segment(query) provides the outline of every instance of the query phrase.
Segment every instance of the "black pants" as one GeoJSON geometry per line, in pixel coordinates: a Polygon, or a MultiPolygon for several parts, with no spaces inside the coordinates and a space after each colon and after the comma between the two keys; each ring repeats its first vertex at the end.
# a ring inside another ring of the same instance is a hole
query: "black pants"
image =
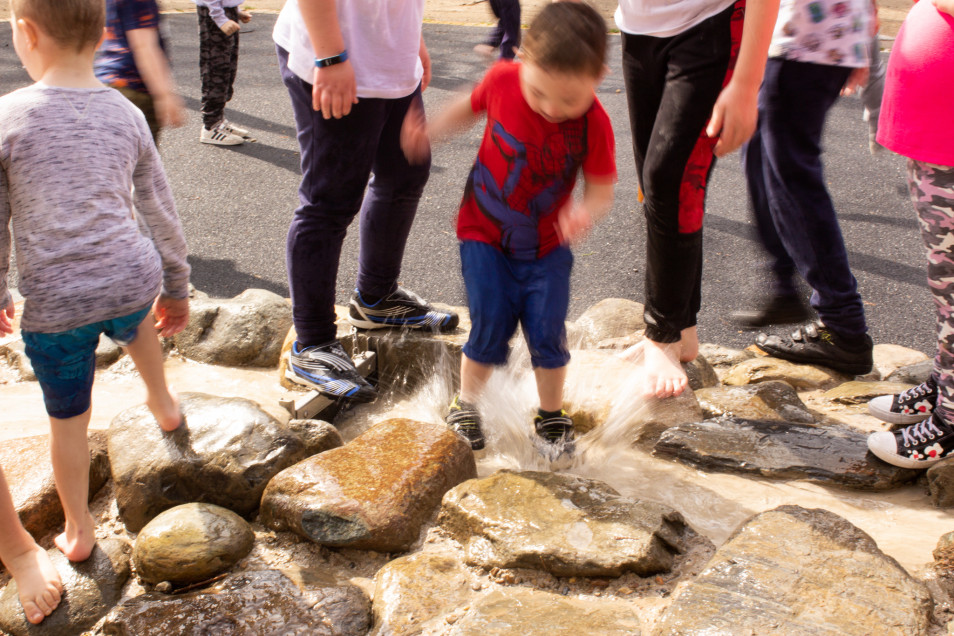
{"type": "MultiPolygon", "coordinates": [[[[197,6],[200,48],[201,102],[201,112],[204,128],[210,129],[224,119],[225,104],[233,97],[233,86],[238,64],[239,32],[227,36],[211,19],[208,7],[197,6]]],[[[227,17],[231,20],[238,22],[238,7],[224,9],[227,17]]]]}
{"type": "Polygon", "coordinates": [[[519,47],[521,39],[520,21],[521,9],[519,0],[489,0],[490,7],[493,13],[499,19],[486,42],[494,47],[499,47],[501,59],[515,59],[515,49],[519,47]]]}
{"type": "Polygon", "coordinates": [[[701,302],[702,242],[702,220],[706,183],[714,162],[712,151],[716,140],[706,137],[704,130],[737,53],[744,13],[744,0],[678,35],[663,38],[623,33],[623,74],[626,87],[638,181],[644,197],[644,211],[647,227],[647,255],[645,312],[646,334],[653,341],[667,343],[679,341],[681,330],[694,326],[701,302]]]}

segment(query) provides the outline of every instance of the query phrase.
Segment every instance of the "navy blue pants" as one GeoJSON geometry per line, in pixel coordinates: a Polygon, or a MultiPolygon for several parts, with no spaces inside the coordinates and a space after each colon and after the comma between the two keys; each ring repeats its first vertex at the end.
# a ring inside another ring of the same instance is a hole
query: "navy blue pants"
{"type": "Polygon", "coordinates": [[[499,47],[501,59],[513,59],[515,55],[515,49],[520,46],[521,36],[521,25],[520,21],[521,9],[519,0],[489,0],[490,8],[498,20],[486,43],[494,47],[499,47]]]}
{"type": "Polygon", "coordinates": [[[813,289],[811,304],[827,327],[842,337],[859,337],[867,332],[863,306],[856,281],[850,270],[844,241],[833,205],[825,184],[821,156],[821,139],[827,114],[851,72],[851,68],[792,61],[780,58],[769,58],[759,96],[759,123],[756,133],[743,149],[742,160],[760,239],[771,257],[776,293],[795,295],[794,275],[797,270],[813,289]]]}
{"type": "Polygon", "coordinates": [[[357,287],[364,296],[379,297],[388,295],[396,288],[406,243],[418,204],[429,175],[430,163],[411,166],[400,149],[400,131],[406,112],[414,101],[423,109],[420,88],[407,97],[396,99],[360,98],[348,115],[340,119],[326,119],[312,108],[312,87],[287,68],[288,52],[276,46],[282,78],[291,98],[301,156],[302,180],[299,189],[300,206],[296,210],[288,232],[286,258],[294,322],[299,342],[305,346],[328,343],[336,337],[334,304],[339,260],[347,229],[360,210],[360,248],[357,287]]]}

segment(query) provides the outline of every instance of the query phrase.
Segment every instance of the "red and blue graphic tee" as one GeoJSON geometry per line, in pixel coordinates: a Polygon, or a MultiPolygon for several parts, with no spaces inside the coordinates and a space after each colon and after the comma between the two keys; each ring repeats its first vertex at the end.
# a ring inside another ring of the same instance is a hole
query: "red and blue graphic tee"
{"type": "MultiPolygon", "coordinates": [[[[95,72],[98,79],[107,85],[117,88],[126,88],[146,92],[146,88],[135,63],[127,38],[126,33],[138,29],[148,28],[159,29],[160,14],[156,0],[106,0],[106,34],[103,44],[97,52],[95,62],[95,72]]],[[[160,45],[165,52],[165,43],[160,33],[160,45]]]]}
{"type": "Polygon", "coordinates": [[[486,111],[487,123],[477,158],[469,176],[458,216],[457,235],[460,240],[475,240],[491,244],[517,260],[533,260],[546,255],[560,244],[556,225],[559,211],[570,198],[580,169],[587,176],[603,180],[616,178],[614,138],[610,120],[598,98],[582,117],[558,123],[549,122],[531,109],[521,93],[519,81],[519,63],[503,61],[493,66],[472,92],[471,105],[475,113],[486,111]]]}

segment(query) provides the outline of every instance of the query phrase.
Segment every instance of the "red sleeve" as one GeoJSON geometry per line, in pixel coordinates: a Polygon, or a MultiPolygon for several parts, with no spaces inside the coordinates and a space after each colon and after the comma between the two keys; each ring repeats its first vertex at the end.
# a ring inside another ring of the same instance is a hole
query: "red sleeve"
{"type": "Polygon", "coordinates": [[[583,163],[583,170],[584,176],[606,179],[616,180],[617,174],[615,155],[615,140],[611,122],[609,117],[602,105],[597,98],[587,115],[588,121],[588,141],[587,154],[583,163]]]}
{"type": "Polygon", "coordinates": [[[494,93],[494,88],[497,84],[501,75],[507,71],[509,66],[515,63],[508,61],[499,61],[487,71],[487,72],[471,93],[471,106],[474,113],[480,113],[488,109],[488,103],[491,97],[494,93]]]}

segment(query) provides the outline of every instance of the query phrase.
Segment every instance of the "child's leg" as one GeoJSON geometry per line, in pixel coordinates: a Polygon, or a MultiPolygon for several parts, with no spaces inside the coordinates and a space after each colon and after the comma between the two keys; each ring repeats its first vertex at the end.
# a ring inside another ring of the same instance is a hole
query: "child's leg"
{"type": "Polygon", "coordinates": [[[565,379],[567,374],[567,366],[550,369],[535,367],[534,371],[540,403],[540,410],[551,412],[558,412],[562,410],[565,379]]]}
{"type": "Polygon", "coordinates": [[[461,354],[461,383],[460,400],[466,403],[475,404],[479,398],[493,370],[493,365],[485,364],[477,362],[469,358],[466,354],[461,354]]]}
{"type": "Polygon", "coordinates": [[[87,438],[87,432],[91,412],[88,408],[83,414],[64,419],[50,417],[51,427],[51,455],[56,486],[65,514],[65,531],[54,539],[54,543],[70,561],[82,561],[88,558],[95,544],[95,523],[88,508],[89,488],[89,466],[90,462],[87,438]]]}
{"type": "Polygon", "coordinates": [[[172,431],[178,428],[182,421],[178,397],[167,385],[164,370],[164,361],[161,347],[153,324],[154,318],[150,312],[137,328],[135,339],[125,346],[146,386],[147,390],[146,404],[164,431],[172,431]]]}
{"type": "Polygon", "coordinates": [[[17,584],[20,601],[28,621],[37,625],[56,608],[60,601],[63,588],[60,576],[50,560],[45,550],[38,546],[29,533],[24,529],[16,512],[2,468],[0,468],[0,560],[13,577],[17,584]]]}
{"type": "Polygon", "coordinates": [[[521,38],[520,23],[520,5],[518,0],[489,0],[493,12],[498,18],[498,24],[492,36],[497,42],[501,59],[515,59],[515,49],[519,47],[521,38]]]}
{"type": "Polygon", "coordinates": [[[204,126],[208,131],[223,120],[225,104],[230,96],[230,68],[233,44],[233,36],[226,35],[211,18],[207,7],[196,6],[199,25],[200,70],[201,84],[201,112],[204,126]]]}

